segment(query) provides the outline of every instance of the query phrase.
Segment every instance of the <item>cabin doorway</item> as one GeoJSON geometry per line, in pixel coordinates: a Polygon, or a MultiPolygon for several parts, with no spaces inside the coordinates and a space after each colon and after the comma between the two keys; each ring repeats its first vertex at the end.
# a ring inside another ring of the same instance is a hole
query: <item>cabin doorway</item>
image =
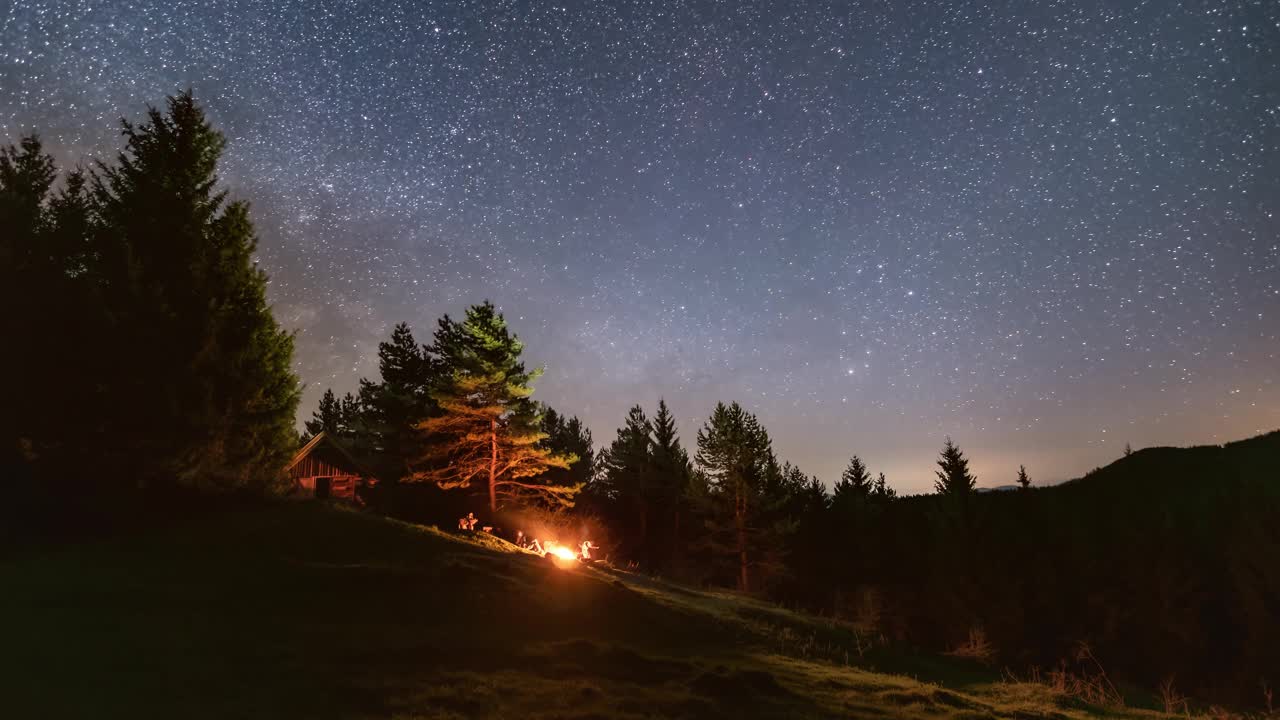
{"type": "Polygon", "coordinates": [[[314,497],[318,499],[328,499],[331,493],[332,481],[332,477],[317,477],[315,480],[314,497]]]}

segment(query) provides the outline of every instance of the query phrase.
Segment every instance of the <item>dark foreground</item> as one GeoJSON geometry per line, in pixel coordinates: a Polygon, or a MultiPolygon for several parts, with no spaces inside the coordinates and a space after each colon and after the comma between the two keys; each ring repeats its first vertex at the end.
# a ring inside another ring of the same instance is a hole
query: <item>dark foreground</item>
{"type": "Polygon", "coordinates": [[[0,703],[5,717],[26,718],[341,718],[840,717],[997,718],[1160,717],[1155,712],[1092,707],[1040,684],[1002,681],[998,673],[975,666],[872,649],[849,628],[725,594],[695,592],[597,568],[562,569],[486,536],[475,542],[358,513],[315,506],[281,505],[207,515],[176,529],[146,532],[125,540],[19,553],[0,561],[5,590],[0,597],[0,703]]]}

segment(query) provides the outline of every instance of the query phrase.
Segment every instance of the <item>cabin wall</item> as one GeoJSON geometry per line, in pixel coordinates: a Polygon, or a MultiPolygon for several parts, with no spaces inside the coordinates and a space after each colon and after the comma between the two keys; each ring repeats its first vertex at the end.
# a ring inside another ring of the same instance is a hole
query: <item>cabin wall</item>
{"type": "Polygon", "coordinates": [[[357,475],[319,475],[315,476],[295,478],[300,496],[306,498],[314,497],[317,477],[331,477],[330,494],[331,499],[356,500],[356,490],[364,478],[357,475]]]}

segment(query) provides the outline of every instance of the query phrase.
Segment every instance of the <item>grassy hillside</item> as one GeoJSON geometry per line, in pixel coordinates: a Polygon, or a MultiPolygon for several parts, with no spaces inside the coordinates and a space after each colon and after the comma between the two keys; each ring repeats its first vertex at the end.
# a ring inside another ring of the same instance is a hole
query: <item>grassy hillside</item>
{"type": "MultiPolygon", "coordinates": [[[[821,717],[1087,717],[1100,712],[1034,684],[1007,683],[976,666],[899,656],[878,649],[859,659],[859,638],[848,628],[729,595],[697,592],[595,568],[562,569],[491,538],[476,542],[359,513],[308,505],[281,505],[205,515],[174,529],[144,532],[125,540],[22,553],[2,560],[0,702],[6,717],[358,718],[821,717]]],[[[1126,711],[1124,717],[1159,717],[1152,712],[1126,711]]]]}

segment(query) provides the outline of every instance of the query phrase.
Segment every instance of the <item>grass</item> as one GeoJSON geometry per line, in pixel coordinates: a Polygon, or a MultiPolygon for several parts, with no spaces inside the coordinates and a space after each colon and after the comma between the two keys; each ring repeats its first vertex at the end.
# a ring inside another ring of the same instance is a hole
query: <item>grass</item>
{"type": "Polygon", "coordinates": [[[0,561],[5,590],[0,596],[0,715],[17,718],[505,718],[780,717],[1011,718],[1164,717],[1148,710],[1107,711],[1075,702],[1041,684],[1003,682],[994,670],[945,658],[905,655],[880,646],[858,653],[865,640],[843,625],[730,594],[690,590],[603,568],[562,569],[488,536],[474,541],[429,529],[319,505],[279,505],[204,516],[182,526],[115,541],[23,552],[0,561]]]}

